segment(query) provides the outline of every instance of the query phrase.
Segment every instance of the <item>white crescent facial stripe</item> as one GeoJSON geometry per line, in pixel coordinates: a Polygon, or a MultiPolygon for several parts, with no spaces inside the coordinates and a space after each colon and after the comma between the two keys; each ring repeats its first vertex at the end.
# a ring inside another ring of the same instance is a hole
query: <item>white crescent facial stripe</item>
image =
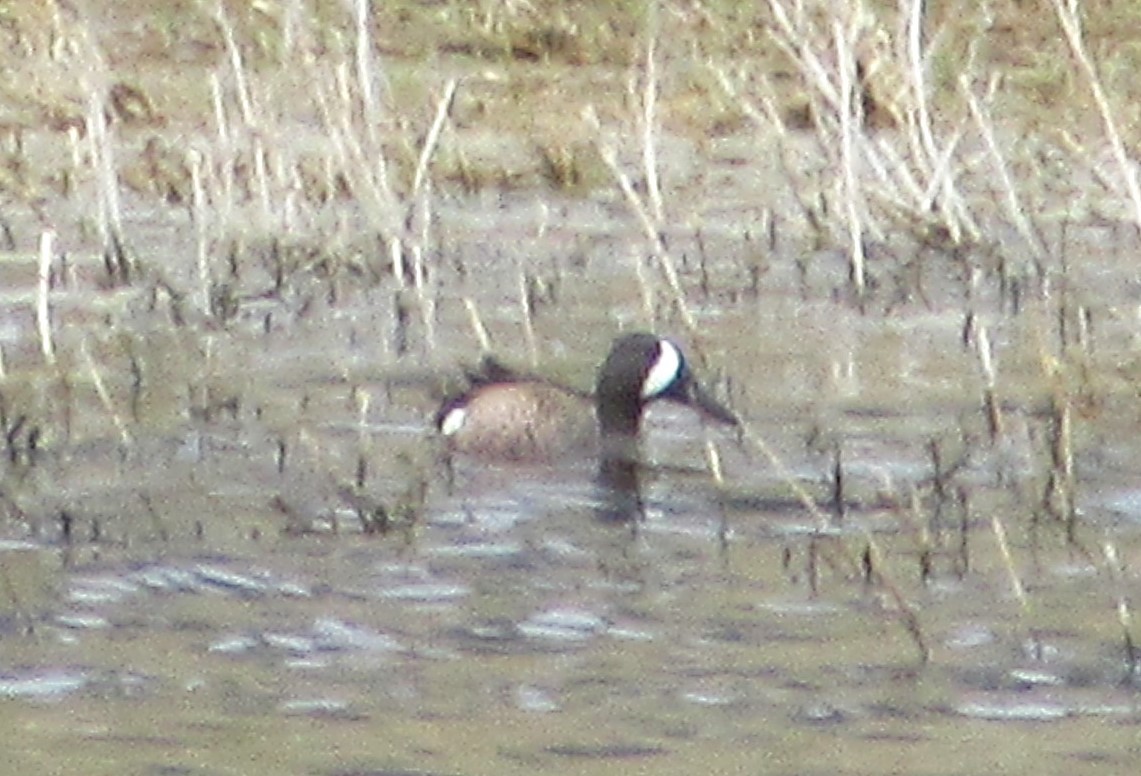
{"type": "Polygon", "coordinates": [[[659,342],[659,352],[657,358],[649,370],[643,383],[641,394],[643,399],[651,399],[659,395],[670,387],[678,377],[682,364],[682,357],[676,346],[662,338],[659,342]]]}
{"type": "Polygon", "coordinates": [[[457,407],[447,412],[440,424],[440,430],[443,436],[451,436],[457,433],[463,426],[466,420],[467,410],[463,407],[457,407]]]}

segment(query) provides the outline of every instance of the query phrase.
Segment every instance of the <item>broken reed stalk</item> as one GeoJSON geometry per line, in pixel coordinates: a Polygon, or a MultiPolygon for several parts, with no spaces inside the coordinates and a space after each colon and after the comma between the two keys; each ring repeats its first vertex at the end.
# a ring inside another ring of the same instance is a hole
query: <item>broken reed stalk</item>
{"type": "Polygon", "coordinates": [[[480,344],[481,352],[486,354],[492,351],[490,337],[479,313],[477,305],[473,298],[469,297],[465,297],[463,301],[465,308],[469,315],[470,322],[476,337],[480,344]]]}
{"type": "Polygon", "coordinates": [[[1029,601],[1018,573],[1015,564],[1009,545],[1005,528],[1001,520],[997,515],[993,515],[991,520],[992,528],[1007,574],[1011,589],[1015,596],[1024,614],[1029,613],[1029,601]]]}
{"type": "Polygon", "coordinates": [[[55,249],[55,231],[47,230],[41,233],[38,268],[38,280],[36,312],[37,329],[40,337],[41,351],[47,364],[51,367],[55,365],[56,359],[50,312],[49,297],[51,286],[51,275],[55,249]]]}
{"type": "MultiPolygon", "coordinates": [[[[971,114],[997,171],[1005,195],[1004,199],[1008,217],[1033,254],[1037,262],[1048,253],[1038,233],[1026,215],[1027,211],[1022,205],[1007,162],[1000,151],[989,114],[980,102],[971,86],[969,78],[964,73],[959,80],[960,89],[966,99],[971,114]]],[[[995,73],[988,84],[985,100],[989,103],[997,90],[999,76],[995,73]]]]}
{"type": "Polygon", "coordinates": [[[768,461],[779,478],[793,493],[816,522],[818,533],[831,533],[832,525],[828,515],[816,502],[812,496],[795,478],[783,461],[759,434],[754,433],[748,425],[742,422],[740,429],[741,438],[753,448],[759,451],[768,461]]]}
{"type": "Polygon", "coordinates": [[[94,388],[98,397],[111,418],[118,432],[125,451],[131,447],[132,439],[130,432],[122,416],[116,409],[98,367],[89,351],[86,338],[81,341],[80,352],[84,362],[89,371],[94,388]]]}
{"type": "Polygon", "coordinates": [[[1129,159],[1106,95],[1101,83],[1095,66],[1086,49],[1079,16],[1080,10],[1077,0],[1053,0],[1052,4],[1068,44],[1086,79],[1100,116],[1116,162],[1134,208],[1137,229],[1141,232],[1141,185],[1139,185],[1134,162],[1129,159]]]}
{"type": "Polygon", "coordinates": [[[865,532],[866,549],[864,556],[864,566],[869,575],[875,577],[881,588],[887,591],[898,610],[901,623],[919,652],[920,663],[924,665],[930,662],[932,651],[923,632],[922,624],[914,607],[908,602],[895,582],[885,571],[882,552],[870,533],[865,532]]]}
{"type": "Polygon", "coordinates": [[[983,402],[987,420],[989,437],[992,443],[996,442],[1003,434],[1004,427],[1002,415],[996,392],[996,380],[992,349],[986,325],[978,324],[975,331],[976,352],[984,380],[983,402]]]}
{"type": "Polygon", "coordinates": [[[1018,573],[1010,548],[1005,528],[998,515],[992,515],[991,522],[997,545],[1006,570],[1011,589],[1018,603],[1026,628],[1027,637],[1036,654],[1041,654],[1041,642],[1029,620],[1031,605],[1024,586],[1018,573]]]}
{"type": "Polygon", "coordinates": [[[410,201],[414,201],[423,185],[428,169],[437,149],[442,131],[449,116],[454,103],[459,80],[453,77],[446,83],[444,93],[437,103],[435,116],[423,143],[414,175],[410,201]]]}

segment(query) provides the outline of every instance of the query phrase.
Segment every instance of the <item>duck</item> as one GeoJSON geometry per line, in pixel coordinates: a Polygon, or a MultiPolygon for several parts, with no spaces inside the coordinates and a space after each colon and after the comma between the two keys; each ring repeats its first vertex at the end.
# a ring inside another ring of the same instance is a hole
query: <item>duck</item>
{"type": "Polygon", "coordinates": [[[637,462],[642,415],[647,406],[659,401],[670,401],[691,407],[704,417],[727,426],[739,426],[737,415],[714,398],[695,377],[680,346],[671,339],[644,331],[617,336],[598,370],[593,394],[579,391],[536,376],[518,374],[492,358],[485,358],[477,372],[468,374],[468,389],[445,400],[435,417],[435,425],[449,454],[459,454],[489,462],[552,463],[593,451],[604,469],[616,462],[637,462]]]}

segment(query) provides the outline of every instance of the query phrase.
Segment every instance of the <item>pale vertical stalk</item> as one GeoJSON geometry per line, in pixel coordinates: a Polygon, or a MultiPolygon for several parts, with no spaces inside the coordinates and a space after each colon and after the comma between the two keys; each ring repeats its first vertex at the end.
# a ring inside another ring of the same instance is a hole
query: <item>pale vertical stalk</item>
{"type": "Polygon", "coordinates": [[[224,147],[229,147],[229,135],[228,122],[225,110],[221,83],[217,71],[210,74],[211,94],[217,135],[220,143],[224,147]]]}
{"type": "Polygon", "coordinates": [[[437,300],[435,294],[424,294],[420,300],[424,330],[424,335],[426,350],[430,353],[434,353],[436,345],[436,318],[437,300]]]}
{"type": "Polygon", "coordinates": [[[853,119],[855,113],[852,98],[855,89],[852,51],[841,24],[837,21],[833,30],[838,63],[840,83],[840,99],[839,114],[841,129],[841,155],[850,247],[850,265],[851,279],[858,298],[862,299],[865,293],[865,262],[862,219],[859,201],[859,185],[855,168],[856,164],[853,137],[855,131],[853,119]]]}
{"type": "Polygon", "coordinates": [[[420,228],[416,240],[409,240],[409,250],[411,254],[412,266],[413,286],[417,293],[418,297],[422,298],[425,284],[424,253],[429,240],[431,222],[430,205],[431,186],[428,186],[420,197],[413,204],[418,206],[417,220],[420,228]]]}
{"type": "Polygon", "coordinates": [[[358,418],[358,443],[363,450],[366,446],[371,436],[368,432],[368,414],[371,402],[371,395],[369,391],[358,386],[353,389],[352,395],[356,405],[358,418]]]}
{"type": "Polygon", "coordinates": [[[992,442],[1002,435],[1004,426],[1002,411],[998,401],[996,386],[996,374],[994,365],[992,348],[987,327],[980,324],[975,332],[976,350],[985,384],[983,393],[984,405],[988,421],[990,434],[992,442]]]}
{"type": "Polygon", "coordinates": [[[221,31],[234,76],[238,99],[245,125],[251,129],[254,125],[254,113],[249,89],[245,74],[241,53],[235,39],[232,26],[225,14],[223,4],[219,2],[214,15],[216,23],[221,31]]]}
{"type": "Polygon", "coordinates": [[[1093,62],[1086,51],[1079,19],[1079,8],[1077,0],[1053,0],[1054,8],[1070,47],[1089,83],[1089,87],[1096,104],[1116,161],[1135,210],[1136,227],[1141,231],[1141,187],[1138,182],[1135,166],[1127,154],[1106,95],[1102,87],[1093,62]]]}
{"type": "Polygon", "coordinates": [[[1011,588],[1021,607],[1026,612],[1029,608],[1029,602],[1026,595],[1025,589],[1017,572],[1009,546],[1005,529],[999,517],[996,515],[992,517],[992,529],[995,535],[1001,556],[1004,562],[1011,588]]]}
{"type": "Polygon", "coordinates": [[[101,236],[106,248],[121,236],[121,213],[118,188],[118,182],[112,146],[107,128],[102,96],[98,89],[89,88],[89,104],[87,120],[90,135],[92,158],[96,168],[98,184],[101,236]]]}
{"type": "Polygon", "coordinates": [[[519,300],[525,337],[528,349],[531,364],[533,367],[538,365],[538,347],[533,322],[533,312],[528,292],[526,273],[521,262],[517,272],[519,300]]]}
{"type": "Polygon", "coordinates": [[[255,175],[262,212],[264,227],[269,227],[272,222],[272,209],[269,178],[266,163],[266,152],[261,138],[254,141],[254,159],[255,175]]]}
{"type": "Polygon", "coordinates": [[[36,311],[37,326],[40,338],[41,351],[47,364],[54,365],[56,361],[50,314],[49,297],[51,281],[51,272],[54,255],[55,232],[50,229],[41,233],[38,273],[38,285],[36,311]]]}
{"type": "Polygon", "coordinates": [[[714,482],[719,486],[724,485],[724,477],[720,454],[715,442],[710,438],[706,438],[705,443],[706,462],[711,476],[714,482]]]}
{"type": "Polygon", "coordinates": [[[660,225],[664,224],[664,211],[658,175],[656,155],[656,106],[658,87],[658,81],[656,63],[656,47],[658,31],[657,18],[657,1],[651,0],[650,4],[644,80],[642,121],[643,139],[643,163],[648,197],[655,221],[660,225]]]}
{"type": "Polygon", "coordinates": [[[411,195],[414,199],[419,192],[438,144],[440,136],[453,104],[458,84],[458,79],[452,78],[446,84],[444,94],[438,102],[435,117],[423,144],[414,177],[411,195]]]}
{"type": "Polygon", "coordinates": [[[915,155],[917,161],[924,165],[924,173],[930,173],[931,166],[938,155],[928,109],[924,59],[922,47],[922,24],[924,16],[924,0],[904,0],[907,17],[907,49],[911,88],[915,107],[917,129],[924,153],[915,155]]]}
{"type": "Polygon", "coordinates": [[[413,278],[418,297],[422,300],[425,296],[426,272],[424,264],[424,255],[431,243],[432,211],[431,207],[433,190],[432,182],[429,178],[424,185],[419,197],[412,202],[418,205],[418,217],[420,228],[413,255],[413,278]]]}
{"type": "Polygon", "coordinates": [[[82,165],[82,153],[80,149],[80,135],[77,127],[71,126],[67,131],[72,164],[73,174],[77,179],[82,165]]]}
{"type": "Polygon", "coordinates": [[[353,5],[356,33],[356,63],[358,84],[361,100],[363,125],[370,141],[375,141],[376,126],[379,119],[378,102],[372,69],[373,52],[369,30],[369,20],[371,15],[370,0],[354,0],[353,5]]]}
{"type": "Polygon", "coordinates": [[[401,240],[397,238],[391,238],[388,242],[388,247],[393,274],[399,288],[403,289],[405,286],[405,277],[404,246],[401,240]]]}
{"type": "Polygon", "coordinates": [[[984,378],[987,389],[995,387],[995,372],[993,362],[993,354],[989,339],[988,331],[985,325],[978,325],[976,332],[976,347],[980,365],[984,378]]]}
{"type": "Polygon", "coordinates": [[[207,218],[206,196],[203,189],[202,176],[202,154],[192,150],[188,155],[188,161],[191,174],[192,194],[192,209],[197,245],[197,259],[196,263],[200,292],[199,306],[202,311],[208,311],[210,306],[210,289],[211,283],[209,267],[209,258],[206,222],[207,218]]]}
{"type": "Polygon", "coordinates": [[[481,351],[485,353],[490,352],[491,348],[490,338],[479,313],[478,308],[474,300],[469,297],[465,297],[463,301],[469,317],[472,327],[477,339],[480,343],[481,351]]]}

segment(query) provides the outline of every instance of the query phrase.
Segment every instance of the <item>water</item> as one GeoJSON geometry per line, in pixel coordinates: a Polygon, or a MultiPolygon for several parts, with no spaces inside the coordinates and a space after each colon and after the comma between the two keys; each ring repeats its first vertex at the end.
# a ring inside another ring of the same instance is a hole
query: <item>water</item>
{"type": "MultiPolygon", "coordinates": [[[[1136,443],[1109,409],[1079,419],[1079,543],[1067,544],[1063,527],[1033,516],[1049,460],[1050,429],[1032,359],[1022,358],[1021,319],[1003,321],[1006,436],[992,447],[978,406],[979,378],[956,344],[958,317],[919,309],[884,319],[821,299],[796,302],[777,284],[757,301],[729,303],[711,296],[705,342],[731,378],[730,396],[752,432],[774,449],[781,465],[678,408],[654,408],[648,420],[647,455],[660,466],[648,479],[644,522],[600,523],[589,470],[461,469],[450,488],[434,466],[428,425],[440,377],[472,340],[464,326],[443,324],[429,366],[403,365],[357,334],[388,295],[363,288],[349,301],[264,333],[255,321],[203,335],[124,323],[144,379],[132,412],[121,347],[103,337],[89,340],[111,389],[109,405],[89,387],[42,403],[50,446],[8,468],[1,702],[5,749],[18,768],[80,773],[235,772],[591,773],[634,768],[664,772],[868,773],[1110,772],[1131,767],[1139,712],[1114,603],[1128,589],[1138,549],[1130,457],[1136,443]],[[365,460],[364,492],[391,504],[421,475],[431,486],[415,525],[384,535],[366,535],[342,493],[365,460]],[[836,446],[845,472],[846,516],[823,532],[794,489],[814,495],[827,513],[836,446]],[[930,495],[934,441],[969,499],[965,512],[950,499],[936,520],[930,495]],[[705,439],[722,451],[725,484],[703,472],[705,439]],[[1126,566],[1120,582],[1107,572],[1101,549],[1108,540],[1126,566]],[[1008,534],[1012,566],[1001,553],[991,520],[997,516],[1008,534]],[[868,551],[884,584],[866,582],[859,569],[868,551]],[[845,320],[838,338],[822,325],[823,315],[845,320]],[[172,346],[207,355],[172,359],[172,346]]],[[[590,373],[590,355],[603,352],[612,302],[578,299],[558,335],[542,334],[544,352],[567,352],[570,372],[590,373]]],[[[509,311],[489,319],[502,343],[511,327],[509,311]]],[[[1102,404],[1135,413],[1112,391],[1102,404]]],[[[556,326],[554,308],[538,317],[540,328],[556,326]]]]}

